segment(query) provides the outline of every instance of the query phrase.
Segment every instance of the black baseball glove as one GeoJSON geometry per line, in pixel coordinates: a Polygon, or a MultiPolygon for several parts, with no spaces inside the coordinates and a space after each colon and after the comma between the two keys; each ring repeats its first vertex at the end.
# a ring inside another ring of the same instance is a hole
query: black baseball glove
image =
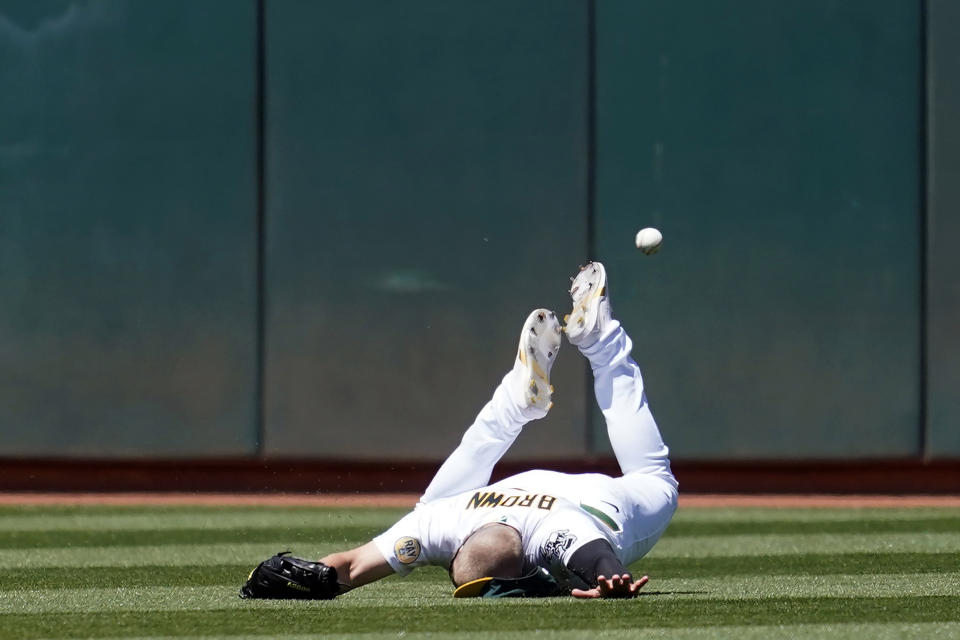
{"type": "Polygon", "coordinates": [[[259,564],[251,573],[246,583],[241,589],[239,594],[241,598],[282,599],[333,599],[340,591],[335,568],[319,562],[313,562],[288,555],[289,551],[281,552],[259,564]]]}

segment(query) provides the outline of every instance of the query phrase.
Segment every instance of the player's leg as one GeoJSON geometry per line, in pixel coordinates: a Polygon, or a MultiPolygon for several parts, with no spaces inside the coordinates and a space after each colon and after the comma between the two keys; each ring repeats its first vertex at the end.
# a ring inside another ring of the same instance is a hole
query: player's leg
{"type": "Polygon", "coordinates": [[[635,472],[653,474],[672,480],[668,457],[669,451],[664,443],[648,404],[640,369],[631,356],[632,341],[620,323],[612,317],[605,269],[601,263],[593,262],[582,268],[573,280],[570,293],[573,301],[573,310],[568,318],[565,329],[569,339],[589,361],[593,372],[596,398],[606,421],[609,439],[622,471],[625,475],[635,472]]]}
{"type": "Polygon", "coordinates": [[[552,405],[551,396],[553,389],[549,381],[549,374],[561,343],[559,322],[553,312],[545,309],[537,309],[528,316],[521,333],[516,361],[512,370],[505,375],[490,401],[484,406],[474,422],[467,430],[461,442],[437,472],[421,499],[423,503],[487,485],[494,466],[509,448],[527,422],[544,417],[552,405]]]}

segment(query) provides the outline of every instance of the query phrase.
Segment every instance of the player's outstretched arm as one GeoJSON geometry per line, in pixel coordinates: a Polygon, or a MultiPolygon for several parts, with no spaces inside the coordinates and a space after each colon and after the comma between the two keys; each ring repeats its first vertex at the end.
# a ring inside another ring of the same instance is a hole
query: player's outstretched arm
{"type": "Polygon", "coordinates": [[[633,582],[629,572],[621,575],[615,575],[608,579],[603,576],[598,576],[598,585],[590,590],[572,589],[571,595],[578,598],[632,598],[637,596],[639,591],[649,580],[648,576],[644,576],[633,582]]]}
{"type": "Polygon", "coordinates": [[[362,546],[347,551],[330,554],[319,561],[336,569],[341,588],[341,593],[386,577],[395,573],[374,543],[370,542],[362,546]]]}

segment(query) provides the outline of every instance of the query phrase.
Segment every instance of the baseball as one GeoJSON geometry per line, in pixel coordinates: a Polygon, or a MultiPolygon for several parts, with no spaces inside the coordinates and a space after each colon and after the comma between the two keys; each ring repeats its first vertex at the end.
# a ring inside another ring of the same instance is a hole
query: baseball
{"type": "Polygon", "coordinates": [[[646,227],[637,232],[635,239],[635,243],[637,248],[647,255],[651,255],[657,252],[660,248],[662,243],[663,237],[660,231],[652,227],[646,227]]]}

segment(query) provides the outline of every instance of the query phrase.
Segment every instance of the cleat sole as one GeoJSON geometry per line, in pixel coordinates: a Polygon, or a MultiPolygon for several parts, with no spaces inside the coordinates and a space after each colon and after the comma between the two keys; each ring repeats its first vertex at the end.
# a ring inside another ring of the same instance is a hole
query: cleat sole
{"type": "Polygon", "coordinates": [[[554,390],[549,379],[549,374],[560,348],[562,329],[555,313],[546,309],[536,309],[529,315],[522,331],[515,368],[519,377],[516,384],[522,384],[523,394],[518,394],[528,406],[521,408],[535,408],[544,415],[552,405],[551,396],[554,390]]]}
{"type": "Polygon", "coordinates": [[[594,262],[580,267],[580,271],[574,278],[570,292],[572,303],[572,312],[565,317],[565,325],[564,330],[572,344],[578,344],[583,336],[594,329],[596,325],[601,300],[606,294],[606,277],[605,268],[599,263],[594,262]]]}

